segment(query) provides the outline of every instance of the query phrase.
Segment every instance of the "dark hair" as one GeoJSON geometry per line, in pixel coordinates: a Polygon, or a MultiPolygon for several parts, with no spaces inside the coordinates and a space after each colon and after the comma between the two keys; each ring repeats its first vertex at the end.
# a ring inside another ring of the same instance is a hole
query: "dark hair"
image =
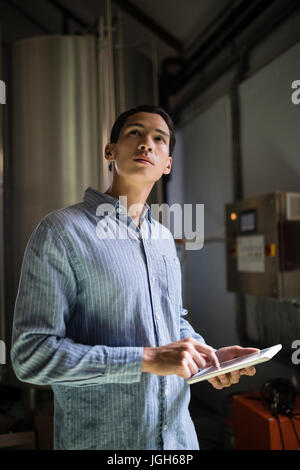
{"type": "Polygon", "coordinates": [[[145,112],[155,114],[159,114],[165,121],[168,126],[170,133],[169,151],[169,155],[173,155],[172,154],[174,150],[176,141],[175,134],[175,127],[173,122],[170,116],[165,110],[160,107],[151,105],[142,105],[132,108],[121,114],[116,120],[112,128],[110,138],[110,143],[115,143],[118,141],[120,133],[127,119],[132,115],[141,112],[145,112]]]}

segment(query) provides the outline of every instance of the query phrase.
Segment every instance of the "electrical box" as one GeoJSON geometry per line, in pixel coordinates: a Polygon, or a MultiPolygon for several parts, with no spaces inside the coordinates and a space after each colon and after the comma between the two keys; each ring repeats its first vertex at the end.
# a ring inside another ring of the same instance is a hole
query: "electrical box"
{"type": "Polygon", "coordinates": [[[227,267],[227,287],[229,291],[248,295],[269,297],[279,299],[300,299],[300,193],[282,192],[276,192],[239,201],[226,205],[226,245],[227,267]]]}

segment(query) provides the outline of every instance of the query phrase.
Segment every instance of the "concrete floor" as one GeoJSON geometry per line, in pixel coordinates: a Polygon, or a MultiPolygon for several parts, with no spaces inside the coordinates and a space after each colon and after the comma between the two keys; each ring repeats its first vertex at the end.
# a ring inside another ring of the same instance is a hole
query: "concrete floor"
{"type": "Polygon", "coordinates": [[[234,436],[233,429],[231,425],[231,399],[226,400],[227,405],[224,410],[224,414],[219,413],[214,410],[210,409],[204,404],[202,403],[192,394],[189,408],[195,427],[197,434],[200,447],[201,450],[234,450],[234,436]]]}

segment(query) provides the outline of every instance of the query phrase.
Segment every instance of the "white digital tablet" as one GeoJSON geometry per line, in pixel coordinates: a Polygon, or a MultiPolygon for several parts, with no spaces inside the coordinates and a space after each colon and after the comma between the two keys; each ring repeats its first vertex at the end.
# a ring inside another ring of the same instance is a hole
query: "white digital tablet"
{"type": "Polygon", "coordinates": [[[187,379],[186,378],[187,383],[191,384],[211,378],[219,375],[223,375],[227,373],[247,367],[250,367],[267,361],[274,357],[282,348],[281,344],[273,346],[259,351],[259,352],[250,354],[220,363],[220,367],[219,369],[213,366],[203,369],[196,374],[187,379]]]}

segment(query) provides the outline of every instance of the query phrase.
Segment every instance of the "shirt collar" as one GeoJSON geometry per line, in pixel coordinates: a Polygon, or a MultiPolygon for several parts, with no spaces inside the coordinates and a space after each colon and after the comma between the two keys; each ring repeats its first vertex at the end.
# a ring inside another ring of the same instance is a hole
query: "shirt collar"
{"type": "MultiPolygon", "coordinates": [[[[94,189],[88,186],[84,194],[84,202],[93,208],[96,213],[97,207],[101,204],[105,203],[111,204],[114,208],[114,212],[118,207],[122,208],[126,210],[126,208],[120,203],[119,199],[107,194],[101,193],[94,189]]],[[[145,203],[140,216],[141,222],[148,214],[148,221],[152,222],[150,206],[146,203],[145,203]]]]}

